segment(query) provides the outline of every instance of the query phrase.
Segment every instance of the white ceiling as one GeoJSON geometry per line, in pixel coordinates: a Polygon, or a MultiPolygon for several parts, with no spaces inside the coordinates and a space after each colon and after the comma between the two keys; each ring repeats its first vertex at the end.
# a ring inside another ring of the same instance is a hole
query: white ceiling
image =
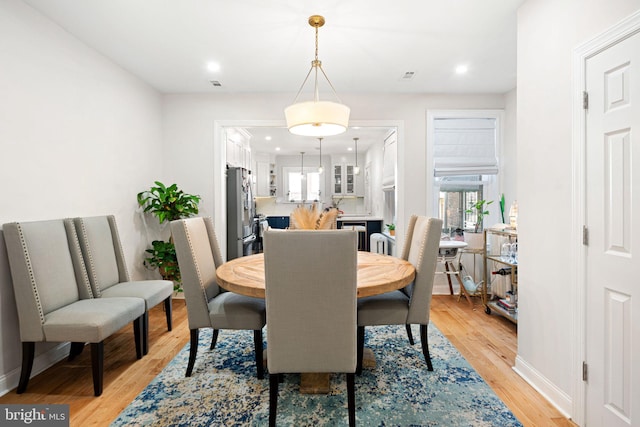
{"type": "Polygon", "coordinates": [[[516,10],[523,0],[324,0],[76,0],[24,0],[85,43],[164,93],[183,93],[296,92],[304,79],[314,55],[314,29],[306,23],[309,15],[320,14],[326,17],[326,25],[319,30],[319,57],[338,94],[364,92],[395,93],[505,93],[516,86],[516,10]],[[456,75],[453,68],[464,63],[470,68],[466,75],[456,75]],[[213,73],[207,70],[208,61],[218,61],[222,70],[213,73]],[[400,80],[406,72],[416,72],[411,81],[400,80]],[[210,80],[218,80],[223,86],[215,89],[210,80]]]}
{"type": "MultiPolygon", "coordinates": [[[[301,151],[308,155],[315,156],[319,154],[319,139],[294,135],[289,132],[287,128],[259,127],[243,128],[251,134],[251,149],[255,152],[263,152],[276,155],[299,155],[301,151]],[[265,140],[268,135],[271,140],[265,140]]],[[[322,145],[322,155],[348,154],[350,160],[355,154],[355,143],[353,138],[358,138],[358,161],[364,161],[364,153],[375,143],[380,144],[392,129],[388,127],[379,127],[369,126],[365,127],[350,127],[344,134],[323,138],[322,145]]]]}
{"type": "MultiPolygon", "coordinates": [[[[516,86],[516,10],[524,0],[326,0],[81,0],[24,0],[79,39],[163,93],[242,93],[281,92],[295,94],[304,80],[314,56],[314,30],[307,22],[309,15],[322,14],[327,23],[319,29],[319,59],[338,93],[505,93],[516,86]],[[468,73],[459,76],[453,71],[457,65],[468,65],[468,73]],[[211,60],[220,64],[220,72],[211,72],[206,67],[211,60]],[[401,79],[407,71],[416,73],[411,81],[401,79]],[[213,87],[211,80],[218,80],[223,86],[213,87]]],[[[251,128],[251,147],[256,152],[275,152],[276,145],[282,149],[277,154],[317,153],[318,140],[293,135],[283,128],[251,128]]],[[[345,147],[353,147],[353,137],[359,137],[359,153],[364,153],[373,141],[379,141],[389,132],[389,128],[348,129],[346,134],[323,139],[323,154],[345,153],[345,147]]],[[[335,100],[328,87],[321,86],[320,99],[335,100]]],[[[308,84],[299,100],[309,100],[312,85],[308,84]]]]}

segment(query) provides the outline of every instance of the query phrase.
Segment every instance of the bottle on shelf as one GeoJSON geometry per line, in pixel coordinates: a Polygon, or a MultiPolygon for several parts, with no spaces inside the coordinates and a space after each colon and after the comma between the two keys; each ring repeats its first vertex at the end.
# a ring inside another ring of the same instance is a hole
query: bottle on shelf
{"type": "Polygon", "coordinates": [[[500,270],[494,271],[491,273],[494,275],[499,275],[503,276],[510,275],[511,273],[511,267],[505,267],[503,268],[498,269],[500,270]]]}

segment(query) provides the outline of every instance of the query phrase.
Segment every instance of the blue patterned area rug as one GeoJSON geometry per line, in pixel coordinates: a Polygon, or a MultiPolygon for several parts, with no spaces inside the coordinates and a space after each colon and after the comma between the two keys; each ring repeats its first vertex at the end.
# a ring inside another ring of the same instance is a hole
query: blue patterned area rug
{"type": "MultiPolygon", "coordinates": [[[[356,424],[363,426],[521,426],[521,424],[491,389],[435,326],[429,325],[429,343],[434,371],[428,372],[418,342],[413,346],[409,345],[404,326],[367,327],[366,346],[374,351],[377,364],[376,369],[364,369],[362,376],[356,376],[356,424]]],[[[189,343],[118,417],[110,426],[268,426],[269,387],[268,374],[263,381],[256,378],[253,351],[253,333],[249,331],[221,331],[215,351],[209,351],[211,331],[202,329],[197,357],[192,377],[185,378],[189,349],[189,343]]],[[[331,376],[331,392],[327,395],[299,394],[299,375],[286,375],[280,387],[278,406],[278,426],[344,426],[348,424],[346,382],[344,374],[331,376]]],[[[414,325],[413,335],[419,340],[419,329],[414,325]]]]}

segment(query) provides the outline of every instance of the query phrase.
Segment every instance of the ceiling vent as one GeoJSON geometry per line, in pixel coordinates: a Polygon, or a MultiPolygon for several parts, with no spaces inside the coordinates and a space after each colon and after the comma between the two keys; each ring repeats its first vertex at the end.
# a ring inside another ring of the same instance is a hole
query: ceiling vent
{"type": "Polygon", "coordinates": [[[413,79],[415,75],[415,72],[413,71],[407,71],[401,76],[400,80],[403,81],[409,81],[413,79]]]}
{"type": "Polygon", "coordinates": [[[216,87],[220,87],[222,86],[220,82],[215,80],[211,80],[213,81],[210,81],[213,86],[216,87]]]}

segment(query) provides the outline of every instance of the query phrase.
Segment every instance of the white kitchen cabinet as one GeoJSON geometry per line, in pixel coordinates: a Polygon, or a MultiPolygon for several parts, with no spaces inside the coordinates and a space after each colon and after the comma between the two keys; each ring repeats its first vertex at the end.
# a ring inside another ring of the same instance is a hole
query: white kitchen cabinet
{"type": "Polygon", "coordinates": [[[226,129],[226,161],[228,166],[235,167],[240,167],[251,171],[251,151],[249,147],[250,135],[242,129],[234,128],[226,129]]]}
{"type": "Polygon", "coordinates": [[[356,175],[354,171],[355,166],[352,164],[341,163],[332,165],[332,191],[333,195],[340,195],[359,196],[363,195],[363,179],[362,175],[356,175]]]}
{"type": "Polygon", "coordinates": [[[270,196],[270,164],[267,162],[257,162],[256,181],[256,196],[263,197],[270,196]]]}

